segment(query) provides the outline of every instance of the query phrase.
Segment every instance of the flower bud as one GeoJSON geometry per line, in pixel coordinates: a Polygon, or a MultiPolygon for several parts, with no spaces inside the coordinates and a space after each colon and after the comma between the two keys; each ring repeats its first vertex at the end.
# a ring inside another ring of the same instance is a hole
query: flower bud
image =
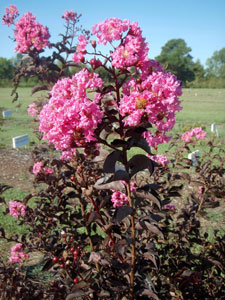
{"type": "Polygon", "coordinates": [[[96,41],[95,40],[91,40],[91,44],[94,49],[96,48],[96,41]]]}

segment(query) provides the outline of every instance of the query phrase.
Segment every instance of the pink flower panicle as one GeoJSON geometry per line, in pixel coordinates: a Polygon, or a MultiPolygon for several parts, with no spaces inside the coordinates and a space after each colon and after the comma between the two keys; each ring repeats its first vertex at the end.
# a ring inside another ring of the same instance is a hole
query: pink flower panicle
{"type": "Polygon", "coordinates": [[[84,56],[86,53],[86,47],[89,41],[88,40],[85,35],[79,35],[78,40],[79,42],[76,49],[76,54],[75,52],[72,58],[73,61],[78,63],[83,62],[84,62],[84,56]]]}
{"type": "Polygon", "coordinates": [[[11,248],[11,255],[9,259],[10,263],[14,264],[15,263],[20,263],[26,259],[27,258],[29,258],[29,254],[25,254],[22,250],[21,252],[23,246],[21,245],[23,244],[19,243],[17,244],[11,248]]]}
{"type": "Polygon", "coordinates": [[[63,13],[65,14],[61,17],[64,18],[67,23],[70,22],[68,21],[74,22],[76,21],[77,13],[71,10],[67,10],[63,13]]]}
{"type": "Polygon", "coordinates": [[[127,198],[126,194],[123,193],[118,191],[113,190],[113,191],[112,195],[111,200],[113,203],[113,207],[118,207],[123,206],[123,205],[128,203],[128,196],[127,198]]]}
{"type": "Polygon", "coordinates": [[[106,45],[108,43],[106,42],[111,42],[114,40],[120,40],[122,37],[122,33],[128,30],[130,24],[129,20],[123,20],[123,21],[117,18],[109,18],[111,19],[106,19],[105,21],[95,25],[92,28],[92,33],[96,35],[98,39],[98,43],[106,45]]]}
{"type": "Polygon", "coordinates": [[[206,136],[206,132],[202,130],[202,129],[200,126],[199,128],[195,128],[191,130],[184,133],[181,137],[182,140],[186,142],[190,142],[193,136],[195,136],[197,140],[198,139],[204,139],[206,136]]]}
{"type": "Polygon", "coordinates": [[[126,126],[134,126],[140,124],[142,121],[152,123],[156,130],[154,134],[149,131],[144,132],[143,135],[149,144],[154,147],[161,143],[168,142],[170,138],[166,136],[166,133],[174,127],[175,121],[175,112],[181,110],[180,102],[177,97],[181,95],[181,86],[180,81],[177,80],[176,76],[161,70],[153,71],[153,72],[140,82],[133,78],[124,85],[123,90],[123,96],[120,103],[119,111],[124,118],[124,122],[126,126]]]}
{"type": "Polygon", "coordinates": [[[149,49],[148,47],[148,43],[145,42],[145,38],[142,37],[142,32],[137,22],[135,22],[129,25],[129,30],[126,36],[121,43],[112,54],[112,65],[118,68],[124,69],[129,67],[134,66],[138,69],[143,71],[147,68],[148,70],[150,61],[148,57],[148,53],[149,49]]]}
{"type": "Polygon", "coordinates": [[[6,14],[4,15],[2,19],[3,21],[3,25],[5,25],[9,26],[13,24],[14,24],[14,20],[19,16],[19,13],[17,7],[14,5],[10,5],[9,7],[5,9],[6,14]]]}
{"type": "Polygon", "coordinates": [[[33,103],[29,105],[27,110],[28,114],[32,116],[32,117],[36,117],[38,112],[36,103],[33,103]]]}
{"type": "Polygon", "coordinates": [[[49,41],[50,35],[47,27],[45,27],[37,22],[35,17],[31,12],[27,12],[20,18],[16,24],[15,37],[17,44],[14,50],[20,53],[26,53],[35,49],[38,51],[40,51],[50,45],[49,41]]]}
{"type": "Polygon", "coordinates": [[[101,122],[103,113],[96,101],[100,101],[97,93],[92,102],[87,96],[87,89],[93,90],[102,86],[102,80],[100,79],[98,74],[90,73],[87,69],[83,69],[71,78],[64,78],[56,83],[51,92],[51,98],[48,104],[45,105],[39,115],[40,122],[40,126],[39,130],[45,134],[43,138],[54,144],[57,150],[69,151],[74,148],[79,147],[84,147],[85,144],[95,140],[94,131],[100,122],[101,122]]]}
{"type": "Polygon", "coordinates": [[[26,210],[26,206],[23,204],[19,202],[15,201],[9,201],[9,214],[15,218],[18,218],[20,216],[24,217],[25,215],[26,210]]]}

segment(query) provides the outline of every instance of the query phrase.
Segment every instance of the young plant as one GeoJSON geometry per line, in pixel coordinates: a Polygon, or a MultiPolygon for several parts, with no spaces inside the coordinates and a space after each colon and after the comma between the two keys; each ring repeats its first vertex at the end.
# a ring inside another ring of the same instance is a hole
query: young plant
{"type": "MultiPolygon", "coordinates": [[[[75,48],[72,43],[75,36],[75,25],[78,19],[77,15],[71,11],[63,15],[67,23],[66,32],[61,43],[50,44],[48,29],[39,24],[30,12],[22,16],[16,24],[15,38],[17,42],[16,50],[27,55],[24,59],[26,63],[15,80],[26,75],[35,74],[47,83],[48,88],[54,84],[49,94],[49,100],[38,115],[40,122],[39,129],[44,139],[54,145],[55,149],[62,152],[61,158],[46,162],[40,155],[32,170],[36,177],[34,181],[47,184],[46,189],[26,197],[22,205],[26,206],[26,212],[18,221],[27,224],[29,233],[23,237],[23,243],[30,249],[38,249],[46,255],[46,262],[42,270],[54,268],[58,275],[56,285],[62,284],[67,300],[79,298],[86,299],[158,299],[152,280],[149,276],[151,270],[158,268],[156,249],[154,244],[158,236],[163,239],[159,221],[163,218],[158,212],[161,208],[161,201],[157,192],[158,185],[138,181],[139,173],[147,169],[150,177],[158,165],[152,158],[152,148],[156,148],[158,144],[168,142],[170,138],[166,135],[175,125],[175,113],[181,109],[180,105],[181,85],[174,75],[167,73],[159,63],[148,58],[148,46],[137,22],[112,18],[93,26],[92,37],[86,32],[78,36],[78,43],[75,48]],[[45,58],[39,55],[46,46],[56,47],[57,51],[51,57],[45,58]],[[111,83],[104,82],[95,71],[101,67],[110,75],[111,83]],[[82,69],[70,78],[65,71],[70,65],[78,64],[82,69]],[[98,50],[98,44],[111,45],[110,54],[104,54],[98,50]],[[147,154],[136,154],[130,157],[129,153],[134,147],[143,150],[147,154]],[[29,207],[29,200],[36,198],[36,208],[29,207]],[[62,62],[61,68],[54,64],[55,58],[62,62]],[[70,54],[73,54],[71,63],[67,63],[70,54]],[[29,31],[30,25],[34,27],[34,33],[29,31]],[[62,51],[67,54],[66,59],[62,57],[62,51]]],[[[33,92],[44,89],[43,85],[35,88],[33,92]]],[[[9,18],[8,25],[15,21],[13,16],[13,21],[9,18]]]]}

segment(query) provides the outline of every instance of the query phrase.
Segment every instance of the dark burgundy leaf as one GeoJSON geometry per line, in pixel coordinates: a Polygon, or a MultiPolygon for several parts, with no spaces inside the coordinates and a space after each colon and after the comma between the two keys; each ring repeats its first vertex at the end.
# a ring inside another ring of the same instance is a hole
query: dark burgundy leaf
{"type": "Polygon", "coordinates": [[[105,150],[104,148],[100,148],[99,151],[99,155],[95,156],[93,160],[91,161],[96,162],[104,161],[109,154],[109,151],[105,150]]]}
{"type": "Polygon", "coordinates": [[[114,173],[115,171],[115,165],[117,161],[121,161],[122,163],[122,152],[118,150],[114,151],[108,155],[103,166],[103,171],[106,173],[114,173]]]}
{"type": "Polygon", "coordinates": [[[145,220],[141,220],[140,222],[141,226],[145,229],[147,229],[152,232],[156,234],[157,236],[158,234],[161,238],[165,238],[164,237],[162,233],[157,226],[150,223],[145,220]]]}
{"type": "Polygon", "coordinates": [[[127,147],[128,143],[125,141],[119,139],[115,139],[115,141],[114,139],[112,143],[111,141],[111,145],[115,146],[116,147],[127,147]]]}
{"type": "Polygon", "coordinates": [[[137,189],[139,190],[135,191],[135,195],[140,198],[147,199],[149,199],[150,200],[160,208],[161,208],[161,204],[160,199],[156,197],[152,194],[150,192],[142,191],[140,190],[142,189],[137,189]]]}
{"type": "Polygon", "coordinates": [[[87,223],[87,227],[88,226],[93,222],[96,221],[99,217],[100,216],[96,213],[98,212],[92,212],[89,216],[87,223]]]}
{"type": "Polygon", "coordinates": [[[0,193],[2,193],[11,188],[13,188],[11,186],[7,185],[0,185],[0,193]]]}
{"type": "Polygon", "coordinates": [[[144,255],[144,257],[152,261],[157,270],[158,270],[158,266],[155,255],[149,252],[145,252],[144,255]]]}
{"type": "Polygon", "coordinates": [[[129,174],[125,171],[123,170],[119,170],[117,171],[116,171],[114,175],[108,179],[105,183],[109,183],[113,181],[115,181],[122,180],[127,182],[127,184],[130,180],[129,174]]]}
{"type": "Polygon", "coordinates": [[[155,293],[150,289],[146,289],[140,294],[143,295],[150,296],[152,298],[156,300],[160,300],[159,299],[155,293]]]}
{"type": "Polygon", "coordinates": [[[150,159],[146,156],[141,154],[138,154],[134,156],[128,161],[128,166],[130,175],[131,177],[137,173],[138,172],[143,170],[148,169],[151,175],[153,175],[152,174],[154,170],[154,166],[152,160],[150,159]]]}
{"type": "Polygon", "coordinates": [[[3,228],[0,228],[1,237],[0,235],[0,237],[6,238],[5,237],[5,232],[3,228]]]}
{"type": "Polygon", "coordinates": [[[150,147],[146,140],[143,138],[139,138],[137,139],[132,137],[132,138],[128,140],[130,149],[132,147],[138,147],[142,149],[149,154],[152,155],[150,147]]]}
{"type": "Polygon", "coordinates": [[[101,178],[97,180],[94,186],[94,188],[99,189],[108,189],[113,190],[111,189],[116,190],[121,191],[121,192],[125,190],[125,188],[124,184],[120,181],[115,181],[108,183],[104,183],[104,178],[101,178]]]}
{"type": "Polygon", "coordinates": [[[115,220],[116,218],[117,223],[120,223],[123,219],[127,217],[127,216],[132,214],[133,210],[131,207],[127,206],[123,206],[119,207],[116,213],[115,220]]]}
{"type": "Polygon", "coordinates": [[[32,88],[31,95],[32,95],[37,92],[40,91],[44,90],[48,90],[48,86],[46,85],[36,85],[36,86],[32,88]]]}
{"type": "Polygon", "coordinates": [[[82,291],[82,290],[79,290],[75,291],[75,292],[71,294],[66,297],[66,300],[72,300],[85,296],[85,292],[82,291]]]}
{"type": "Polygon", "coordinates": [[[47,260],[42,268],[42,271],[48,271],[54,264],[53,260],[51,259],[53,258],[51,258],[47,260]]]}

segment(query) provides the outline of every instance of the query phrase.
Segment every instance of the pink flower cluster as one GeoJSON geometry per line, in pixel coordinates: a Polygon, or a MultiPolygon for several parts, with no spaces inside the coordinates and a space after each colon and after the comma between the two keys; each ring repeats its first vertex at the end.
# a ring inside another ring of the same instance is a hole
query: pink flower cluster
{"type": "Polygon", "coordinates": [[[53,169],[52,169],[48,167],[44,167],[43,169],[43,162],[36,162],[33,166],[32,172],[36,175],[42,173],[42,172],[46,175],[51,174],[53,173],[53,169]]]}
{"type": "Polygon", "coordinates": [[[70,21],[75,22],[77,15],[77,13],[71,10],[67,10],[63,13],[65,14],[61,17],[64,18],[67,23],[70,21]]]}
{"type": "Polygon", "coordinates": [[[193,136],[195,136],[197,140],[198,139],[204,139],[206,136],[206,132],[202,130],[202,129],[200,126],[199,128],[195,128],[191,130],[184,133],[181,137],[182,140],[186,142],[190,142],[193,136]]]}
{"type": "Polygon", "coordinates": [[[170,162],[168,158],[164,155],[155,155],[151,157],[149,156],[152,160],[156,162],[160,165],[165,166],[170,162]]]}
{"type": "Polygon", "coordinates": [[[113,207],[118,207],[123,206],[123,205],[128,203],[128,196],[127,198],[126,194],[123,193],[118,191],[113,190],[113,191],[112,195],[111,200],[113,203],[113,207]]]}
{"type": "Polygon", "coordinates": [[[11,248],[11,255],[9,259],[10,263],[20,263],[26,259],[27,258],[29,258],[29,254],[25,254],[22,250],[21,252],[23,246],[21,245],[23,244],[19,243],[17,244],[11,248]]]}
{"type": "Polygon", "coordinates": [[[84,56],[86,53],[86,47],[88,43],[88,41],[85,36],[86,35],[79,35],[78,40],[79,42],[76,49],[76,54],[75,52],[72,58],[73,61],[78,63],[80,62],[84,62],[84,56]]]}
{"type": "Polygon", "coordinates": [[[18,218],[20,216],[24,217],[26,212],[26,206],[23,204],[17,201],[9,201],[9,214],[15,218],[18,218]]]}
{"type": "Polygon", "coordinates": [[[116,67],[117,68],[128,68],[132,66],[134,66],[140,69],[147,68],[148,68],[149,65],[148,50],[149,52],[148,45],[145,41],[145,38],[142,37],[142,32],[140,28],[138,26],[137,22],[135,22],[129,26],[129,29],[128,33],[121,43],[112,54],[112,65],[116,67]]]}
{"type": "Polygon", "coordinates": [[[37,103],[33,103],[29,105],[27,110],[28,114],[32,116],[32,117],[36,117],[38,112],[36,104],[37,103]]]}
{"type": "Polygon", "coordinates": [[[100,79],[98,74],[90,73],[87,69],[83,69],[71,78],[64,78],[56,83],[51,92],[51,98],[48,104],[45,105],[39,115],[40,122],[40,126],[39,130],[45,134],[43,138],[54,144],[57,150],[65,150],[67,151],[73,148],[86,146],[84,144],[97,140],[94,136],[94,131],[102,120],[103,113],[97,104],[98,103],[100,95],[96,93],[92,102],[87,96],[87,90],[93,90],[102,86],[102,80],[100,79]]]}
{"type": "Polygon", "coordinates": [[[6,14],[2,17],[3,23],[4,25],[8,25],[9,26],[13,24],[15,19],[18,17],[19,13],[17,7],[14,5],[10,5],[8,9],[7,7],[5,10],[6,14]]]}
{"type": "Polygon", "coordinates": [[[37,22],[35,17],[31,12],[27,12],[20,18],[16,24],[15,37],[17,44],[14,50],[20,53],[25,53],[31,51],[35,48],[38,52],[39,51],[48,46],[49,46],[49,41],[50,35],[47,27],[45,27],[37,22]]]}
{"type": "Polygon", "coordinates": [[[117,18],[109,18],[111,19],[106,19],[105,21],[95,25],[92,28],[92,34],[96,35],[98,39],[98,43],[106,45],[108,43],[106,42],[111,42],[114,40],[120,40],[122,37],[122,33],[128,30],[130,24],[129,20],[123,20],[123,21],[117,18]]]}
{"type": "Polygon", "coordinates": [[[154,147],[161,143],[168,142],[170,138],[166,136],[166,133],[174,127],[175,121],[175,112],[181,110],[180,101],[178,100],[178,96],[182,95],[180,81],[177,80],[176,76],[161,70],[156,70],[144,78],[141,82],[133,78],[123,86],[123,96],[120,102],[119,110],[124,119],[125,125],[134,126],[144,122],[150,122],[156,128],[155,133],[146,130],[143,135],[149,144],[154,147]]]}

